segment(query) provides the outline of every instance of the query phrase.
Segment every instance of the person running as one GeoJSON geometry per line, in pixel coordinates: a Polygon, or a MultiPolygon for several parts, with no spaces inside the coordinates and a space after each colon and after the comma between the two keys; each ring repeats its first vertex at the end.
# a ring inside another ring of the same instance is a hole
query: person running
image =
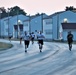
{"type": "Polygon", "coordinates": [[[25,31],[24,36],[24,40],[25,48],[25,52],[27,52],[27,48],[29,47],[30,39],[30,35],[26,33],[28,32],[25,31]]]}
{"type": "Polygon", "coordinates": [[[69,49],[71,52],[73,40],[73,33],[72,35],[71,31],[69,31],[67,36],[68,46],[69,44],[69,49]]]}
{"type": "Polygon", "coordinates": [[[43,39],[45,38],[41,31],[40,31],[38,35],[37,34],[38,41],[40,52],[42,52],[43,44],[43,39]]]}
{"type": "Polygon", "coordinates": [[[13,33],[9,33],[9,40],[11,43],[12,34],[13,33]]]}
{"type": "Polygon", "coordinates": [[[22,42],[23,34],[21,34],[20,37],[20,45],[22,42]]]}
{"type": "Polygon", "coordinates": [[[34,40],[35,36],[34,32],[31,33],[31,38],[32,44],[34,44],[34,40]]]}

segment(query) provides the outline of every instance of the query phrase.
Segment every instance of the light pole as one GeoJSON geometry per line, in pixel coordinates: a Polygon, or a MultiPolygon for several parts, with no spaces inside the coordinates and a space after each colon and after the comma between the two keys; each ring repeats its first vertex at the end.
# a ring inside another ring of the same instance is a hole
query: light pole
{"type": "Polygon", "coordinates": [[[44,16],[43,12],[41,15],[42,19],[41,17],[42,22],[41,26],[42,24],[42,29],[41,29],[43,33],[43,14],[44,16]]]}
{"type": "Polygon", "coordinates": [[[9,36],[9,18],[10,8],[8,8],[8,38],[9,36]]]}
{"type": "Polygon", "coordinates": [[[59,13],[57,13],[57,40],[59,37],[59,13]]]}
{"type": "Polygon", "coordinates": [[[2,12],[0,8],[0,10],[0,38],[1,36],[1,14],[2,12]]]}
{"type": "Polygon", "coordinates": [[[29,14],[29,33],[31,33],[31,16],[29,14]]]}
{"type": "Polygon", "coordinates": [[[19,26],[21,24],[21,20],[18,20],[18,39],[20,35],[20,31],[19,26]]]}
{"type": "Polygon", "coordinates": [[[18,33],[19,29],[18,18],[18,10],[17,13],[17,40],[18,38],[18,33]]]}

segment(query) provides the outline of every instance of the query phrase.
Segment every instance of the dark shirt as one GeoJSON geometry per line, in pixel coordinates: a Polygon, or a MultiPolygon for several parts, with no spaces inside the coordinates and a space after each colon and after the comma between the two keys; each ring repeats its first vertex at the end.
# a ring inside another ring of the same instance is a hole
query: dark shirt
{"type": "Polygon", "coordinates": [[[68,34],[67,37],[68,43],[72,43],[73,41],[73,34],[68,34]]]}

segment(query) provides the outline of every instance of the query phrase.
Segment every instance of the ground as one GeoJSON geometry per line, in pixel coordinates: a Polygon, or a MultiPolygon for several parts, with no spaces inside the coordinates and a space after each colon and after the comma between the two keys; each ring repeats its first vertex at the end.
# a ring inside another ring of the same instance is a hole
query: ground
{"type": "MultiPolygon", "coordinates": [[[[41,54],[39,51],[37,42],[36,42],[32,45],[30,41],[30,46],[29,46],[27,54],[26,52],[25,54],[24,43],[23,41],[21,45],[20,45],[19,41],[11,41],[10,43],[14,45],[12,48],[4,51],[0,51],[0,75],[76,75],[76,47],[74,43],[73,46],[72,51],[69,51],[67,43],[60,43],[48,42],[44,42],[44,44],[43,49],[41,54]]],[[[5,41],[6,42],[8,43],[10,41],[6,40],[5,41]]],[[[4,41],[4,40],[1,39],[0,41],[4,41]]]]}

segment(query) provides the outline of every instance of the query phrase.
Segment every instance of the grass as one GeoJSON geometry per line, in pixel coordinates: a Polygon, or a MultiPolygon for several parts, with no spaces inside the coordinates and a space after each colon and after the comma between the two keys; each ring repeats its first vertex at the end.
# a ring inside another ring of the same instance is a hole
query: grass
{"type": "Polygon", "coordinates": [[[12,47],[14,45],[11,44],[0,42],[0,51],[3,50],[5,50],[12,47]]]}

